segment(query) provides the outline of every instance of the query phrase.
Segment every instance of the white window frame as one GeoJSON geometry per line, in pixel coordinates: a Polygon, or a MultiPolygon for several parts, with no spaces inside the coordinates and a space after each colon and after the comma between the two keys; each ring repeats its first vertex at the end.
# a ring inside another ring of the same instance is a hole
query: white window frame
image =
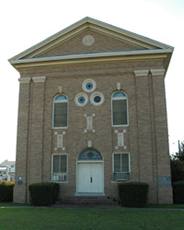
{"type": "Polygon", "coordinates": [[[113,94],[117,92],[119,91],[117,91],[116,91],[112,93],[111,98],[111,121],[112,127],[128,127],[129,125],[129,115],[128,100],[128,96],[124,91],[120,91],[121,92],[125,94],[126,96],[126,98],[125,99],[121,98],[123,99],[115,98],[113,98],[113,94]],[[127,100],[127,124],[115,125],[113,123],[113,101],[115,101],[116,100],[127,100]]]}
{"type": "MultiPolygon", "coordinates": [[[[112,157],[112,174],[114,174],[115,173],[114,168],[114,155],[117,154],[127,154],[128,155],[128,159],[129,163],[128,161],[129,166],[128,164],[129,168],[129,171],[127,172],[121,172],[124,173],[129,173],[130,175],[131,171],[131,165],[130,152],[113,152],[112,157]]],[[[129,179],[122,179],[119,181],[126,181],[129,179]]],[[[116,182],[118,182],[117,180],[116,182]]]]}
{"type": "Polygon", "coordinates": [[[64,95],[56,95],[53,97],[52,104],[52,129],[67,129],[68,128],[69,116],[69,97],[68,96],[63,94],[64,95]],[[67,103],[67,126],[55,127],[54,124],[54,107],[55,103],[67,103]],[[67,97],[67,101],[65,102],[55,102],[55,98],[58,96],[66,96],[67,97]]]}
{"type": "Polygon", "coordinates": [[[53,153],[51,157],[52,158],[51,161],[51,180],[52,182],[61,183],[68,183],[68,154],[66,153],[53,153]],[[66,181],[60,181],[54,180],[52,179],[53,173],[53,160],[54,156],[59,156],[57,155],[62,156],[60,155],[65,155],[66,157],[66,179],[67,177],[66,181]]]}

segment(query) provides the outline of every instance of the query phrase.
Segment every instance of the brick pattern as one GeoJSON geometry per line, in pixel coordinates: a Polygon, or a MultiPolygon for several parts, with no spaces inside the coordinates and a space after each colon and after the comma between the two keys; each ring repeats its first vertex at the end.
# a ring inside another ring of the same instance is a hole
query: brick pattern
{"type": "Polygon", "coordinates": [[[120,51],[125,50],[123,51],[136,50],[141,50],[145,48],[132,42],[128,42],[127,40],[120,40],[119,38],[115,38],[102,32],[100,32],[94,29],[88,28],[89,29],[85,29],[81,32],[80,32],[73,37],[67,39],[67,42],[59,41],[58,40],[57,44],[53,47],[40,54],[36,55],[36,57],[46,57],[62,55],[78,54],[85,53],[106,52],[116,51],[120,51]],[[93,36],[95,40],[94,44],[91,46],[85,46],[82,42],[83,37],[87,34],[89,34],[93,36]]]}
{"type": "Polygon", "coordinates": [[[28,143],[29,129],[30,103],[29,105],[30,99],[30,78],[27,79],[27,81],[20,81],[19,98],[19,108],[18,125],[17,130],[18,128],[17,135],[17,140],[16,161],[16,179],[21,176],[22,180],[22,184],[17,185],[17,183],[14,189],[14,200],[18,203],[23,203],[26,201],[27,197],[27,188],[26,190],[28,175],[28,170],[27,172],[28,166],[28,147],[29,149],[28,143]]]}
{"type": "MultiPolygon", "coordinates": [[[[60,195],[62,199],[73,197],[76,191],[76,174],[77,166],[76,162],[79,154],[88,144],[88,140],[92,141],[92,146],[101,152],[104,160],[104,189],[105,195],[112,198],[117,197],[117,183],[112,181],[112,154],[116,151],[130,152],[131,162],[131,171],[130,180],[147,182],[150,186],[149,202],[154,203],[168,203],[172,202],[171,186],[161,186],[158,181],[160,177],[170,176],[170,169],[168,153],[168,145],[167,122],[165,102],[164,79],[163,75],[152,76],[147,70],[148,75],[138,76],[134,74],[134,70],[142,70],[159,69],[164,68],[162,59],[150,59],[148,60],[123,62],[117,61],[94,63],[53,65],[44,67],[24,68],[20,69],[21,79],[32,78],[31,83],[20,84],[19,111],[17,146],[17,161],[16,166],[17,170],[16,175],[23,177],[23,184],[15,186],[14,202],[23,202],[28,201],[29,197],[27,186],[31,183],[45,181],[50,181],[51,175],[51,159],[53,153],[68,153],[68,183],[61,183],[61,193],[60,195]],[[116,90],[117,82],[121,84],[121,88],[128,94],[129,126],[124,128],[126,131],[125,140],[126,149],[122,148],[115,150],[117,143],[117,136],[114,129],[121,130],[121,128],[113,128],[111,124],[111,96],[113,91],[116,90]],[[64,141],[65,149],[56,149],[56,131],[60,134],[63,130],[57,130],[52,128],[52,104],[53,98],[58,92],[58,86],[62,86],[63,93],[69,97],[69,122],[68,129],[65,130],[64,141]],[[96,106],[89,104],[83,107],[77,107],[74,101],[75,95],[82,91],[82,82],[88,78],[95,80],[97,84],[96,91],[104,93],[105,101],[101,106],[96,106]],[[83,133],[86,126],[86,120],[83,114],[92,114],[96,114],[93,118],[93,126],[95,133],[91,132],[83,133]],[[45,81],[35,81],[41,76],[46,76],[45,81]]],[[[107,43],[104,43],[104,51],[113,50],[121,46],[122,42],[113,41],[107,38],[107,43]],[[113,44],[116,43],[117,47],[113,44]]],[[[68,50],[69,43],[54,49],[52,55],[63,54],[68,50]]],[[[71,41],[72,52],[78,52],[82,49],[78,44],[76,39],[71,41]]],[[[100,35],[102,43],[103,35],[99,34],[99,40],[97,51],[100,45],[100,35]]],[[[47,55],[51,55],[50,50],[47,55]]],[[[83,37],[82,32],[79,36],[83,37]]]]}

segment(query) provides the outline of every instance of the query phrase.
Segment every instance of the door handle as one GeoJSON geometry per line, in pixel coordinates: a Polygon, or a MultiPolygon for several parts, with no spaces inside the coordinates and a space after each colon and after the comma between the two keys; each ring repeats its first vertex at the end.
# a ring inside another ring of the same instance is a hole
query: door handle
{"type": "Polygon", "coordinates": [[[90,177],[90,183],[92,183],[92,177],[90,177]]]}

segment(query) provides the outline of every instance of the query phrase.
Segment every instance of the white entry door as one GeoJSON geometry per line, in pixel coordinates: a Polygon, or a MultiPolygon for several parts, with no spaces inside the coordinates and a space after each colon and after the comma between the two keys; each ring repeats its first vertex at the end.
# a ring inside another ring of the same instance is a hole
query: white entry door
{"type": "Polygon", "coordinates": [[[104,181],[103,168],[103,164],[101,163],[79,163],[78,165],[78,169],[77,188],[77,192],[80,193],[103,193],[104,191],[104,181]]]}

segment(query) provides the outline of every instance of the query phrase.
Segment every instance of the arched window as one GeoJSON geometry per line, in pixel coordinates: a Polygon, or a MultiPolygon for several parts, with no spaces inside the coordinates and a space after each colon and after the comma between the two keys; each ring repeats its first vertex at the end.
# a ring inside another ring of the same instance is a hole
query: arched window
{"type": "Polygon", "coordinates": [[[68,125],[67,119],[68,107],[68,97],[64,95],[58,95],[54,97],[53,104],[53,126],[54,128],[67,127],[68,125]]]}
{"type": "Polygon", "coordinates": [[[111,98],[112,104],[112,125],[115,126],[119,126],[128,125],[128,104],[127,100],[128,100],[127,96],[124,92],[120,91],[117,91],[112,94],[112,100],[111,98]]]}
{"type": "Polygon", "coordinates": [[[101,156],[100,152],[93,148],[88,148],[84,150],[79,154],[78,160],[102,160],[102,154],[101,156]]]}

